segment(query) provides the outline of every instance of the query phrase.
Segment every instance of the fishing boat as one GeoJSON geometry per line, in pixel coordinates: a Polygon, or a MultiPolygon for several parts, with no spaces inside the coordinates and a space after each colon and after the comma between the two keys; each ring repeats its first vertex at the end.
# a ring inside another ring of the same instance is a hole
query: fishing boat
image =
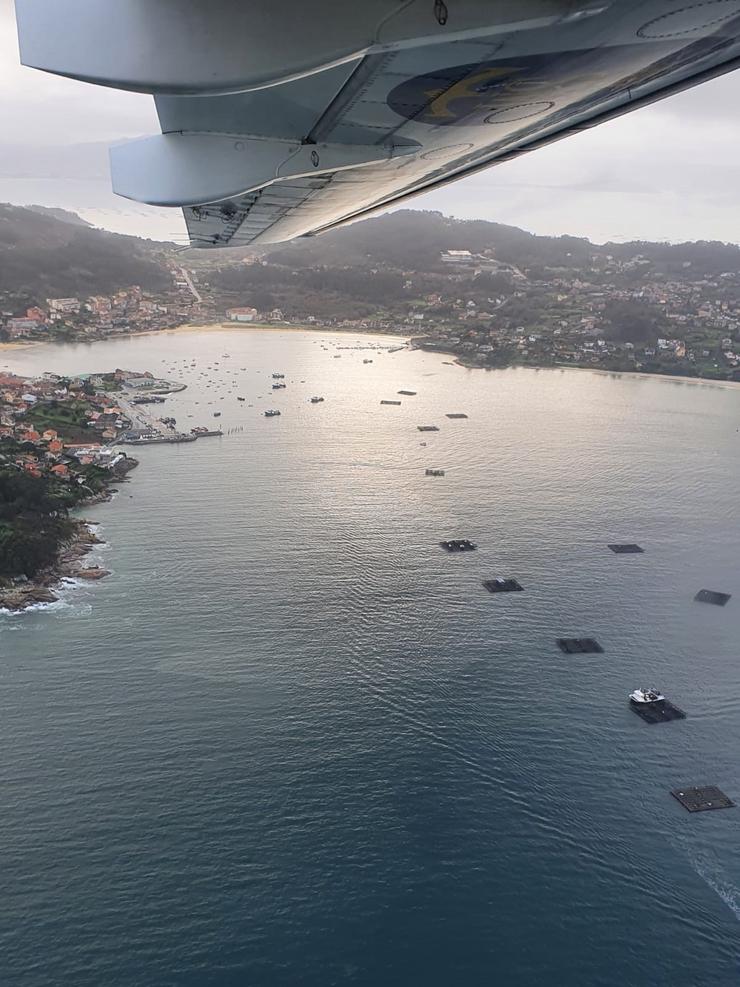
{"type": "Polygon", "coordinates": [[[665,696],[659,692],[656,688],[636,688],[629,696],[630,701],[638,705],[645,705],[660,702],[665,700],[665,696]]]}

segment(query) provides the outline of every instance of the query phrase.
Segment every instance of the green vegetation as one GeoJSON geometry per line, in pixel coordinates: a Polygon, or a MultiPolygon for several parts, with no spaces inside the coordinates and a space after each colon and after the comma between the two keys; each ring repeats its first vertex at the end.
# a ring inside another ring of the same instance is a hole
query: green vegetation
{"type": "Polygon", "coordinates": [[[80,500],[84,494],[77,495],[71,486],[46,476],[36,477],[6,465],[0,465],[0,577],[26,576],[33,577],[38,571],[54,562],[62,544],[70,538],[74,530],[74,523],[66,516],[70,501],[80,500]]]}
{"type": "Polygon", "coordinates": [[[24,452],[34,454],[37,450],[35,446],[4,437],[0,442],[0,580],[23,575],[32,578],[41,570],[53,564],[61,548],[74,535],[75,523],[68,516],[68,512],[90,496],[105,490],[110,476],[105,469],[92,465],[77,468],[73,483],[50,475],[35,476],[18,468],[12,461],[24,452]]]}
{"type": "Polygon", "coordinates": [[[78,217],[61,219],[59,210],[55,215],[0,203],[0,290],[18,311],[26,305],[44,303],[47,297],[85,296],[91,294],[106,294],[135,284],[152,291],[169,288],[171,280],[162,260],[164,245],[110,233],[87,226],[78,217]]]}
{"type": "Polygon", "coordinates": [[[49,402],[40,402],[30,408],[26,415],[26,419],[37,431],[42,432],[47,429],[55,429],[63,440],[75,442],[98,441],[99,437],[97,432],[86,424],[93,410],[92,406],[84,400],[77,400],[60,402],[53,400],[49,402]]]}

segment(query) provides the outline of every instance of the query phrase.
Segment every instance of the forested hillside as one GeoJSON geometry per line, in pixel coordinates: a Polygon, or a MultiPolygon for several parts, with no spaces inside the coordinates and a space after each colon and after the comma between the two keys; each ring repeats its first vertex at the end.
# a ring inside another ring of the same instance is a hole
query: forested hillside
{"type": "Polygon", "coordinates": [[[152,291],[167,287],[170,279],[163,263],[163,245],[137,238],[117,235],[89,227],[83,221],[75,222],[73,214],[63,219],[47,210],[42,211],[0,204],[0,291],[8,295],[36,301],[51,297],[104,294],[135,284],[152,291]]]}

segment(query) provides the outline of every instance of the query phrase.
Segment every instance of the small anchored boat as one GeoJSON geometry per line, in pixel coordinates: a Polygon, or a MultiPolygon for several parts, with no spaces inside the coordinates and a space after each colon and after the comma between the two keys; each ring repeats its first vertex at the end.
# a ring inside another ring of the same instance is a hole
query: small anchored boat
{"type": "Polygon", "coordinates": [[[629,694],[630,701],[639,705],[645,705],[660,702],[665,700],[665,696],[654,688],[638,688],[629,694]]]}

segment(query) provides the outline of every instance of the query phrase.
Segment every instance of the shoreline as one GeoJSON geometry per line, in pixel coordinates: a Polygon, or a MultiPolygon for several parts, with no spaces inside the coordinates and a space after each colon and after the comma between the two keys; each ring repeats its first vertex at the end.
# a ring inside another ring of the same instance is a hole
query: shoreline
{"type": "MultiPolygon", "coordinates": [[[[357,335],[397,340],[400,346],[410,343],[413,336],[366,329],[343,329],[321,326],[285,326],[251,323],[209,323],[195,324],[185,323],[168,329],[151,330],[89,340],[80,340],[61,345],[75,345],[79,343],[98,343],[140,337],[162,336],[196,332],[226,332],[297,333],[317,333],[340,336],[357,335]]],[[[740,386],[740,381],[724,380],[706,377],[624,370],[611,370],[607,368],[575,366],[566,364],[546,365],[529,365],[513,364],[503,367],[486,367],[464,362],[464,358],[452,351],[415,347],[418,351],[448,356],[453,360],[455,365],[468,370],[494,371],[515,369],[534,370],[554,370],[583,371],[605,376],[629,377],[639,379],[657,379],[725,388],[734,388],[740,386]]],[[[0,342],[0,351],[23,351],[50,344],[42,339],[26,342],[0,342]]]]}
{"type": "MultiPolygon", "coordinates": [[[[58,602],[60,598],[55,591],[60,589],[65,580],[76,579],[98,581],[111,573],[98,565],[84,566],[83,561],[96,545],[105,544],[104,540],[99,537],[92,528],[98,523],[80,519],[72,519],[75,529],[71,538],[61,546],[57,558],[53,564],[40,572],[32,579],[6,587],[0,587],[0,613],[18,613],[40,604],[49,604],[58,602]]],[[[108,497],[89,501],[100,502],[108,497]]]]}
{"type": "Polygon", "coordinates": [[[401,343],[408,343],[411,337],[407,334],[402,334],[366,329],[349,328],[345,329],[321,326],[280,325],[257,323],[230,323],[185,324],[168,330],[156,330],[134,335],[146,335],[169,334],[194,331],[251,332],[280,333],[318,333],[344,336],[353,334],[365,336],[376,336],[397,340],[401,343]]]}
{"type": "MultiPolygon", "coordinates": [[[[85,565],[83,561],[96,545],[106,544],[93,529],[100,523],[73,516],[69,518],[74,528],[71,538],[60,546],[56,558],[52,564],[37,573],[35,577],[22,582],[0,587],[0,613],[20,613],[34,606],[51,604],[60,601],[57,592],[67,580],[97,581],[109,575],[110,571],[98,565],[85,565]]],[[[128,473],[138,465],[138,461],[128,456],[129,467],[110,479],[116,487],[108,487],[89,497],[73,509],[77,510],[111,501],[119,483],[128,482],[128,473]]]]}
{"type": "Polygon", "coordinates": [[[465,363],[458,354],[449,351],[437,350],[427,350],[422,347],[417,348],[422,352],[435,353],[452,357],[455,366],[468,370],[480,370],[490,372],[513,370],[589,372],[601,376],[609,376],[626,377],[638,379],[672,381],[707,386],[731,389],[740,386],[740,381],[724,380],[704,377],[645,372],[641,371],[627,371],[613,370],[596,367],[584,367],[565,364],[549,365],[533,365],[513,364],[503,367],[486,367],[465,363]]]}
{"type": "Polygon", "coordinates": [[[400,344],[406,344],[411,340],[411,335],[356,328],[341,329],[334,327],[261,324],[251,323],[230,323],[202,323],[196,324],[186,323],[164,329],[153,329],[87,339],[70,340],[65,343],[56,343],[50,340],[40,340],[0,342],[0,351],[20,352],[48,345],[70,346],[130,340],[139,337],[164,336],[192,332],[254,332],[277,333],[320,333],[344,336],[352,334],[379,337],[398,340],[400,344]]]}

